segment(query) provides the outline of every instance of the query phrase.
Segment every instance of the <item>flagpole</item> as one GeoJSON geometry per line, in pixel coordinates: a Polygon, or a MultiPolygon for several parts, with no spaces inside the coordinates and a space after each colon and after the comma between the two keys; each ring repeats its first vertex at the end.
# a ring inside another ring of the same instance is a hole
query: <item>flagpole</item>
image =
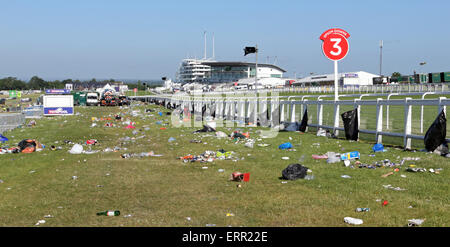
{"type": "Polygon", "coordinates": [[[257,89],[258,73],[258,62],[257,57],[258,59],[257,53],[258,55],[258,49],[256,44],[255,48],[256,52],[255,50],[255,60],[256,58],[255,67],[255,81],[256,95],[257,93],[257,89]]]}

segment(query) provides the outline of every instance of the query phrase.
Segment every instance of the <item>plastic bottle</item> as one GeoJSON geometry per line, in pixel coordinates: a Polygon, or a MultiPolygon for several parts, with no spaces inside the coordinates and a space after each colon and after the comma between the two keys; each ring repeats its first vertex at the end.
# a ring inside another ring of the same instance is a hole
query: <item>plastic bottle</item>
{"type": "Polygon", "coordinates": [[[307,174],[304,179],[307,180],[313,180],[315,178],[314,175],[313,175],[311,170],[309,168],[307,171],[307,174]]]}
{"type": "Polygon", "coordinates": [[[97,215],[100,216],[118,216],[120,215],[120,211],[113,211],[109,210],[109,211],[98,212],[97,215]]]}
{"type": "Polygon", "coordinates": [[[359,212],[365,212],[370,211],[370,208],[357,208],[356,211],[359,212]]]}

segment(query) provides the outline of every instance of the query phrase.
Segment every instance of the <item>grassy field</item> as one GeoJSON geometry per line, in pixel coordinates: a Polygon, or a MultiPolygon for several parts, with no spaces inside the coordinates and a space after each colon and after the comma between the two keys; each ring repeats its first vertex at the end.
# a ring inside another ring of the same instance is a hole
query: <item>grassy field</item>
{"type": "MultiPolygon", "coordinates": [[[[34,138],[47,146],[43,151],[29,154],[0,154],[0,194],[0,226],[34,226],[40,220],[47,220],[42,226],[203,226],[210,224],[217,226],[351,226],[343,222],[346,216],[364,219],[364,226],[398,227],[407,225],[409,219],[426,219],[422,226],[442,227],[450,225],[449,190],[449,159],[423,152],[405,152],[401,148],[387,147],[387,151],[370,156],[373,143],[365,140],[355,142],[316,136],[312,133],[280,132],[276,138],[262,139],[257,132],[265,128],[239,128],[250,133],[250,137],[257,141],[252,149],[230,139],[218,139],[210,134],[192,134],[201,127],[174,128],[170,123],[170,117],[154,113],[145,113],[145,109],[166,110],[152,105],[141,105],[130,108],[108,107],[76,107],[76,116],[40,118],[35,127],[22,127],[3,134],[11,139],[5,145],[14,146],[24,138],[34,138]],[[360,162],[369,164],[387,159],[398,163],[403,157],[420,157],[419,161],[406,161],[399,171],[385,178],[380,176],[394,170],[388,167],[374,169],[345,167],[342,163],[327,164],[325,160],[313,160],[311,154],[322,154],[328,151],[343,153],[358,150],[361,154],[360,162]],[[220,149],[235,152],[236,160],[218,160],[211,163],[184,163],[177,158],[189,154],[200,154],[207,150],[216,151],[220,149]],[[300,163],[313,171],[315,179],[283,182],[279,178],[283,169],[292,163],[300,163]],[[71,146],[63,142],[69,140],[75,143],[84,143],[89,139],[96,139],[99,143],[91,148],[100,152],[92,154],[68,154],[71,146]],[[136,135],[119,121],[97,121],[97,127],[91,127],[93,117],[101,118],[112,117],[116,114],[136,122],[136,135]],[[426,168],[444,168],[439,174],[427,173],[411,173],[404,170],[411,164],[426,168]],[[250,181],[241,183],[228,181],[230,174],[235,171],[251,173],[250,181]],[[164,156],[122,159],[120,154],[146,152],[151,151],[164,156]],[[117,217],[96,216],[97,212],[105,210],[121,210],[121,215],[117,217]],[[278,150],[278,145],[288,141],[293,144],[295,151],[278,150]],[[112,148],[117,147],[128,148],[117,152],[101,152],[107,147],[112,148]],[[360,213],[354,211],[359,207],[368,207],[371,211],[360,213]],[[398,191],[384,188],[389,184],[406,190],[398,191]],[[61,146],[62,150],[50,151],[50,145],[61,146]],[[103,127],[106,122],[113,122],[116,127],[103,127]],[[190,143],[192,139],[202,140],[204,143],[190,143]],[[256,145],[261,143],[271,144],[265,148],[256,145]],[[124,137],[131,137],[132,141],[120,141],[124,137]],[[386,207],[381,205],[383,200],[390,202],[386,207]],[[172,142],[167,142],[170,137],[177,138],[172,142]],[[133,111],[138,111],[139,116],[133,116],[133,111]],[[352,178],[341,178],[347,174],[352,178]]],[[[229,134],[238,128],[217,128],[229,134]]]]}

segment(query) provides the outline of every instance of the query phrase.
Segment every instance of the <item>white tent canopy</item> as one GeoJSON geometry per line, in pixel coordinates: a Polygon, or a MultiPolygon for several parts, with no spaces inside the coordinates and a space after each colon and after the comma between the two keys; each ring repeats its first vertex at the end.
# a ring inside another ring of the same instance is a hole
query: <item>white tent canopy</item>
{"type": "Polygon", "coordinates": [[[116,91],[109,83],[107,84],[102,88],[98,88],[96,91],[100,93],[105,92],[103,91],[110,90],[116,92],[116,91]]]}

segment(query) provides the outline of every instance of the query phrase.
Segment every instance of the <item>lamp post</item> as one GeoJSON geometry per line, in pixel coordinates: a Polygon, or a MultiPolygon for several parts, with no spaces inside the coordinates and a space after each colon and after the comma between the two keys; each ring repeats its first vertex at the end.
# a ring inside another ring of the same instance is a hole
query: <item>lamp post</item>
{"type": "Polygon", "coordinates": [[[383,40],[381,40],[380,43],[380,70],[379,74],[380,72],[380,77],[382,77],[382,52],[383,44],[383,40]]]}

